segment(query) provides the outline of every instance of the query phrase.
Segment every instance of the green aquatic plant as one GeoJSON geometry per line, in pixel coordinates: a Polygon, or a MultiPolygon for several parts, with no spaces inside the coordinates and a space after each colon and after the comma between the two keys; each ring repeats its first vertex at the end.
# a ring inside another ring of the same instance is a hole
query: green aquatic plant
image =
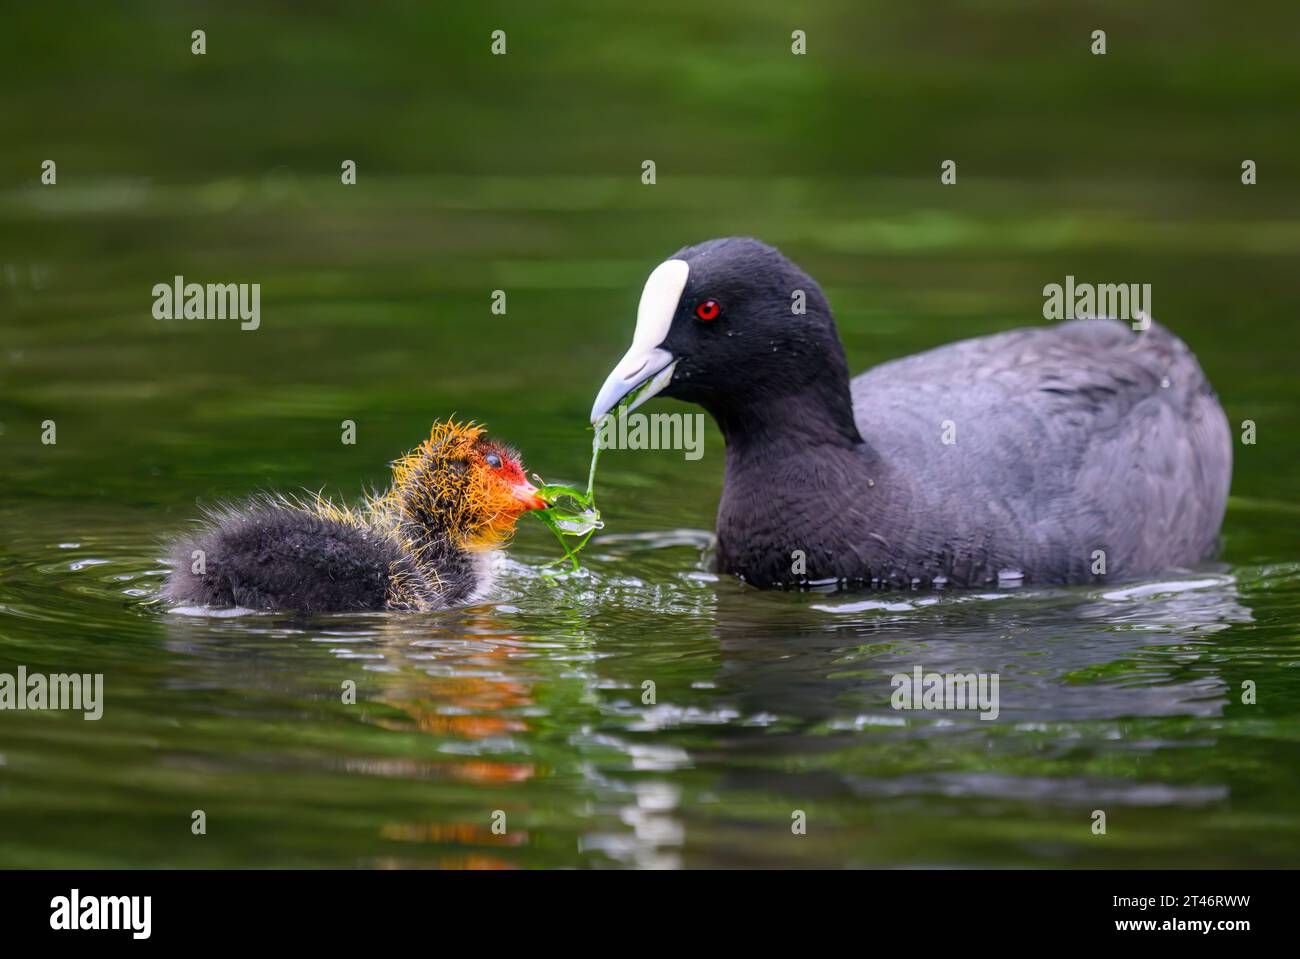
{"type": "MultiPolygon", "coordinates": [[[[553,532],[566,555],[543,565],[545,571],[568,560],[572,572],[580,572],[581,566],[577,557],[595,532],[603,526],[594,498],[594,481],[601,448],[598,433],[593,437],[592,454],[587,485],[585,493],[574,487],[560,484],[547,484],[534,474],[539,486],[537,495],[551,506],[547,509],[531,512],[553,532]],[[576,544],[571,545],[571,539],[577,539],[576,544]]],[[[557,570],[544,575],[559,575],[557,570]]]]}
{"type": "MultiPolygon", "coordinates": [[[[552,530],[565,552],[565,556],[542,565],[544,571],[568,560],[573,573],[582,570],[577,556],[598,529],[604,528],[595,502],[594,481],[601,450],[601,429],[594,423],[591,463],[585,492],[567,485],[547,484],[538,476],[533,474],[539,485],[538,496],[551,505],[551,509],[532,511],[535,516],[552,530]],[[576,545],[571,546],[567,538],[577,538],[576,545]],[[572,506],[558,506],[563,501],[572,502],[572,506]]],[[[618,403],[616,408],[604,414],[608,418],[617,417],[637,407],[642,396],[650,390],[653,380],[633,390],[618,403]]],[[[544,573],[553,576],[559,573],[544,573]]]]}

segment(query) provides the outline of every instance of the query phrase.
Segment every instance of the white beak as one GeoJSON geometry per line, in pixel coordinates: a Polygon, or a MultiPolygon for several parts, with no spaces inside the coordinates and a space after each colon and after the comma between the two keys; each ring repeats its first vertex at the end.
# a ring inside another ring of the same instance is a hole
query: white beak
{"type": "Polygon", "coordinates": [[[671,380],[677,359],[661,346],[668,333],[689,274],[689,266],[685,261],[673,259],[660,264],[648,277],[639,302],[636,327],[631,347],[611,372],[598,393],[590,416],[594,425],[632,391],[644,386],[627,409],[634,409],[664,389],[671,380]]]}

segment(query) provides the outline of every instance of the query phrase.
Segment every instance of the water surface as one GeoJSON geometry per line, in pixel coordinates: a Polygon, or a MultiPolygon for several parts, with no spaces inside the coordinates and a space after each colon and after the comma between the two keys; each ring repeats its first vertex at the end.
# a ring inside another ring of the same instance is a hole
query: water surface
{"type": "Polygon", "coordinates": [[[210,21],[215,43],[202,75],[168,37],[191,26],[155,9],[139,31],[94,11],[72,31],[23,14],[28,44],[0,98],[20,148],[0,158],[0,668],[105,674],[105,714],[0,713],[0,866],[658,867],[749,866],[1284,866],[1300,861],[1300,578],[1295,317],[1300,309],[1300,213],[1294,125],[1275,123],[1297,70],[1285,48],[1247,45],[1239,26],[1184,22],[1155,54],[1100,65],[1070,58],[1072,18],[926,23],[900,12],[827,9],[809,22],[825,55],[803,70],[786,61],[784,14],[743,4],[744,30],[721,30],[711,14],[682,5],[674,21],[633,24],[589,10],[583,29],[558,33],[521,7],[510,60],[493,66],[455,38],[490,29],[467,14],[410,13],[402,31],[343,8],[301,30],[249,11],[210,21]],[[1198,352],[1235,429],[1255,421],[1258,442],[1239,444],[1221,561],[1142,583],[945,593],[760,593],[709,572],[708,547],[721,480],[722,442],[711,425],[698,463],[670,450],[607,453],[597,487],[607,525],[588,551],[586,573],[548,582],[537,570],[556,550],[542,526],[526,520],[488,601],[429,614],[215,616],[171,611],[155,601],[166,541],[208,502],[274,488],[351,496],[385,481],[387,463],[452,412],[484,421],[552,483],[585,478],[591,396],[627,343],[644,274],[679,246],[721,233],[754,234],[780,245],[824,284],[854,370],[963,337],[1042,322],[1042,286],[1065,279],[1152,283],[1155,314],[1198,352]],[[1000,674],[1000,714],[895,712],[889,677],[915,667],[1000,674]],[[263,325],[152,319],[150,288],[178,274],[199,282],[261,282],[263,325]],[[49,151],[61,159],[59,186],[42,189],[32,174],[49,151]],[[1254,191],[1237,180],[1245,149],[1266,161],[1254,191]],[[963,156],[958,188],[938,185],[938,157],[963,156]],[[338,159],[358,156],[357,187],[339,186],[338,159]],[[659,184],[640,185],[643,157],[660,159],[659,184]],[[508,291],[508,315],[490,315],[491,290],[508,291]],[[343,420],[357,423],[356,445],[340,443],[343,420]],[[196,809],[207,813],[207,835],[190,834],[196,809]],[[57,444],[40,443],[44,421],[57,423],[57,444]]]}

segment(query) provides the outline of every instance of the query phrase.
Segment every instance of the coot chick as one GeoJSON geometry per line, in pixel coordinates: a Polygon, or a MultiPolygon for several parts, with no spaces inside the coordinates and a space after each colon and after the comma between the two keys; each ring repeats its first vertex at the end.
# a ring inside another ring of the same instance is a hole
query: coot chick
{"type": "Polygon", "coordinates": [[[1228,422],[1194,355],[1177,337],[1153,322],[1141,333],[1113,319],[1080,320],[969,339],[881,365],[851,380],[830,308],[816,282],[774,248],[749,238],[724,238],[683,248],[651,272],[641,297],[632,346],[601,387],[592,411],[593,423],[640,387],[634,406],[655,394],[698,403],[714,416],[726,441],[724,487],[717,517],[717,567],[762,588],[832,581],[889,587],[979,586],[1000,582],[1070,583],[1136,577],[1201,562],[1215,554],[1230,482],[1232,454],[1228,422]]]}
{"type": "Polygon", "coordinates": [[[390,609],[428,610],[465,602],[482,593],[491,582],[491,552],[510,538],[519,514],[546,506],[526,479],[517,452],[489,439],[479,425],[436,422],[427,440],[392,464],[392,484],[384,493],[370,495],[358,508],[336,505],[318,496],[302,501],[277,494],[209,511],[205,527],[173,544],[171,573],[162,595],[172,602],[308,612],[390,609]]]}

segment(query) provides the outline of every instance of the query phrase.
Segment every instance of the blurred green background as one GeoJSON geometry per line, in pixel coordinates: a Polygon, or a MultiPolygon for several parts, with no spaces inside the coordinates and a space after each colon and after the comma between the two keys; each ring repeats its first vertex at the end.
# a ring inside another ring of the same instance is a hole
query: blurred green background
{"type": "Polygon", "coordinates": [[[1297,650],[1297,310],[1300,306],[1300,6],[1280,3],[665,3],[651,4],[65,3],[6,5],[0,40],[0,668],[103,670],[111,699],[99,725],[63,715],[0,715],[0,864],[427,865],[1294,864],[1300,845],[1297,650]],[[181,622],[152,605],[163,541],[205,502],[271,487],[354,495],[447,413],[482,419],[552,482],[585,475],[591,396],[627,344],[644,275],[681,245],[733,233],[778,244],[824,285],[854,370],[959,338],[1042,322],[1042,286],[1065,281],[1152,283],[1154,314],[1196,350],[1234,425],[1256,421],[1259,443],[1238,447],[1223,566],[1209,589],[1142,602],[1069,591],[1009,604],[879,609],[803,595],[762,596],[710,575],[702,555],[721,483],[721,441],[712,427],[701,463],[667,451],[606,456],[598,487],[608,526],[585,578],[548,587],[533,571],[555,548],[525,523],[499,599],[465,613],[308,624],[287,620],[181,622]],[[917,661],[1004,672],[1003,723],[953,725],[890,713],[888,672],[917,661]],[[262,328],[242,333],[235,322],[153,320],[151,287],[179,273],[189,281],[261,283],[262,328]],[[1092,838],[1086,816],[1100,801],[1126,812],[1108,841],[1092,838]],[[484,830],[489,810],[515,809],[529,828],[505,841],[484,830]],[[202,843],[190,842],[188,811],[203,804],[224,827],[202,843]],[[790,844],[790,808],[835,825],[790,844]],[[338,682],[361,678],[364,709],[336,705],[338,682]],[[660,684],[663,707],[643,709],[634,691],[650,676],[660,684]],[[1242,677],[1268,691],[1253,708],[1234,695],[1242,677]],[[492,290],[508,292],[508,315],[490,314],[492,290]],[[343,419],[358,423],[356,446],[338,442],[343,419]],[[57,422],[57,446],[38,442],[44,420],[57,422]],[[57,161],[57,185],[39,184],[44,160],[57,161]],[[1241,185],[1245,159],[1258,163],[1258,186],[1241,185]],[[956,160],[957,184],[940,184],[940,163],[956,160]],[[1107,31],[1107,55],[1090,54],[1094,29],[1107,31]],[[342,161],[357,162],[356,186],[340,183],[342,161]],[[507,32],[506,56],[489,53],[495,29],[507,32]],[[794,29],[806,31],[807,55],[790,53],[794,29]],[[206,31],[206,55],[191,54],[192,30],[206,31]]]}

